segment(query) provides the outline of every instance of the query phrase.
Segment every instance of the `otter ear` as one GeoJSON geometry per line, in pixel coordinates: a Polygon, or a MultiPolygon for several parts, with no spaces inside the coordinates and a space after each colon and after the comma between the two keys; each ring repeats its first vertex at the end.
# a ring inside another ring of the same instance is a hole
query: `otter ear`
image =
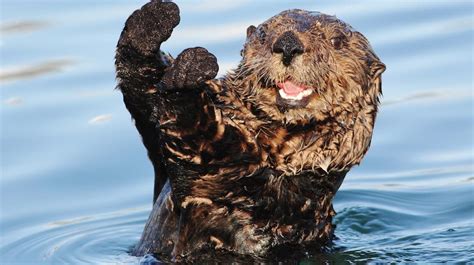
{"type": "Polygon", "coordinates": [[[377,61],[372,62],[370,66],[370,75],[372,79],[373,80],[377,78],[386,70],[386,65],[381,62],[377,60],[377,61]]]}
{"type": "Polygon", "coordinates": [[[248,27],[247,30],[247,38],[248,38],[256,31],[256,27],[253,25],[252,25],[248,27]]]}
{"type": "Polygon", "coordinates": [[[369,87],[369,93],[374,96],[377,100],[378,102],[378,98],[382,93],[382,81],[381,74],[385,71],[386,67],[383,63],[378,60],[375,61],[370,64],[370,71],[369,76],[370,74],[371,83],[369,87]]]}

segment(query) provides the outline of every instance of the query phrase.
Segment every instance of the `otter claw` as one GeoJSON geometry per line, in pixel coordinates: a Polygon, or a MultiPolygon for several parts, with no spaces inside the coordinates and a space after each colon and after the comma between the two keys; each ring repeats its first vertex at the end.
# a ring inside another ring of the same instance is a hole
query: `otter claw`
{"type": "Polygon", "coordinates": [[[160,45],[170,37],[174,27],[178,25],[180,21],[179,8],[174,2],[163,2],[160,0],[154,0],[144,5],[141,9],[135,11],[127,20],[125,25],[125,29],[120,41],[124,44],[124,42],[128,42],[135,48],[145,55],[150,55],[158,52],[160,45]]]}
{"type": "Polygon", "coordinates": [[[213,79],[217,74],[218,70],[218,66],[216,57],[204,48],[200,47],[190,48],[185,50],[180,54],[178,56],[171,67],[166,72],[162,79],[161,84],[165,89],[180,88],[188,88],[200,86],[207,81],[213,79]]]}

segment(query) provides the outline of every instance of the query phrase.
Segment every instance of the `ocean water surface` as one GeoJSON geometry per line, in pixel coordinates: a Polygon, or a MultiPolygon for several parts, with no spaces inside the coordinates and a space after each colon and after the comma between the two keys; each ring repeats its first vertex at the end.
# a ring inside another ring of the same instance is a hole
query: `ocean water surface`
{"type": "MultiPolygon", "coordinates": [[[[334,202],[337,213],[335,249],[329,253],[315,254],[299,262],[303,264],[321,263],[434,262],[453,261],[474,262],[473,50],[474,14],[472,1],[337,1],[207,1],[176,0],[181,9],[182,21],[171,38],[162,48],[175,56],[186,47],[204,46],[217,56],[222,74],[237,65],[247,26],[257,24],[285,9],[300,8],[336,15],[366,36],[388,69],[383,75],[383,97],[371,147],[362,164],[349,173],[334,202]]],[[[128,15],[147,1],[113,0],[96,1],[16,0],[0,0],[0,133],[1,143],[0,207],[0,264],[137,264],[141,258],[128,255],[129,249],[137,243],[152,206],[153,171],[138,134],[123,104],[120,92],[115,90],[114,55],[116,42],[128,15]]]]}

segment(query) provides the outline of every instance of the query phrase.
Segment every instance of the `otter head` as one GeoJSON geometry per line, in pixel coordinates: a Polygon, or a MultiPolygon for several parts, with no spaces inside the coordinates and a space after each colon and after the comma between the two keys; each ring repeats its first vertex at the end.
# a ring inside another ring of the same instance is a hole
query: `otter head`
{"type": "Polygon", "coordinates": [[[231,76],[230,81],[234,82],[238,92],[250,102],[254,110],[267,116],[273,120],[291,124],[302,124],[315,120],[323,120],[338,114],[337,112],[348,111],[364,108],[364,104],[377,104],[380,93],[380,74],[385,70],[385,66],[374,53],[367,39],[360,33],[354,30],[347,24],[333,16],[296,9],[282,12],[257,27],[251,25],[247,30],[247,40],[242,51],[242,61],[231,76]]]}

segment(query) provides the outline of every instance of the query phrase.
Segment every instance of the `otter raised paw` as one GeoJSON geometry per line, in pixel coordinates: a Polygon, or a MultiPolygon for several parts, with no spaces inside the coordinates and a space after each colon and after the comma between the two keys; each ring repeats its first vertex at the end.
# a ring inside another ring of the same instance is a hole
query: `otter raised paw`
{"type": "Polygon", "coordinates": [[[151,55],[159,51],[160,45],[169,38],[174,27],[178,26],[180,19],[178,6],[171,2],[163,2],[160,0],[155,0],[146,4],[140,9],[135,11],[127,20],[118,43],[118,48],[129,45],[144,55],[151,55]]]}
{"type": "Polygon", "coordinates": [[[189,88],[201,86],[206,81],[213,79],[217,75],[218,69],[217,60],[215,56],[207,51],[205,48],[197,47],[187,49],[182,52],[173,63],[171,67],[167,69],[161,81],[161,84],[164,89],[189,88]]]}
{"type": "MultiPolygon", "coordinates": [[[[158,196],[165,182],[168,178],[161,150],[160,134],[155,128],[165,116],[158,106],[165,108],[163,100],[167,97],[158,96],[165,91],[171,91],[187,87],[200,87],[207,80],[214,78],[218,70],[218,66],[215,56],[209,53],[203,48],[197,48],[187,49],[180,54],[176,60],[164,53],[160,49],[161,44],[169,38],[173,30],[180,22],[179,9],[175,3],[155,0],[146,4],[140,9],[135,11],[127,20],[117,45],[116,60],[116,70],[119,83],[118,87],[123,93],[125,105],[130,112],[137,128],[143,139],[144,144],[154,167],[155,175],[154,202],[158,196]]],[[[193,97],[199,97],[198,92],[191,92],[184,95],[183,101],[194,101],[193,97]]]]}
{"type": "Polygon", "coordinates": [[[135,121],[155,170],[154,206],[140,241],[134,250],[134,255],[155,254],[165,259],[194,261],[204,253],[227,253],[256,258],[265,258],[285,250],[294,253],[316,251],[330,243],[333,236],[332,218],[335,214],[332,205],[332,199],[350,168],[360,163],[370,144],[381,91],[381,74],[386,68],[375,54],[364,36],[334,16],[300,10],[289,10],[274,16],[257,27],[251,25],[247,30],[247,39],[242,52],[242,61],[236,69],[219,80],[213,79],[218,72],[217,59],[204,48],[186,49],[175,59],[159,50],[161,43],[167,39],[179,21],[178,7],[171,2],[152,1],[133,13],[127,21],[117,46],[116,64],[119,87],[123,94],[125,103],[135,121]]]}

